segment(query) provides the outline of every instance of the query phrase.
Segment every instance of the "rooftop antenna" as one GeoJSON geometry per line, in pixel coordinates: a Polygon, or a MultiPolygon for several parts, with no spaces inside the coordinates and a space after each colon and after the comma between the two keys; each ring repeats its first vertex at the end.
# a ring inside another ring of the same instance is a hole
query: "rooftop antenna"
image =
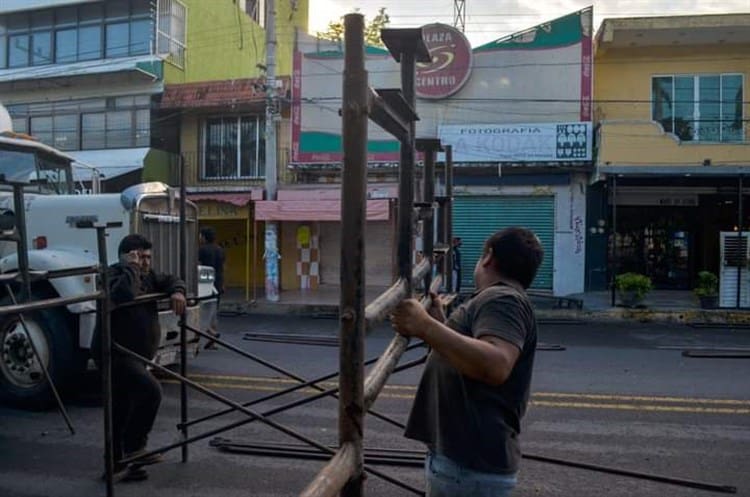
{"type": "Polygon", "coordinates": [[[453,26],[460,30],[461,32],[465,32],[466,18],[466,0],[454,0],[454,17],[453,26]]]}

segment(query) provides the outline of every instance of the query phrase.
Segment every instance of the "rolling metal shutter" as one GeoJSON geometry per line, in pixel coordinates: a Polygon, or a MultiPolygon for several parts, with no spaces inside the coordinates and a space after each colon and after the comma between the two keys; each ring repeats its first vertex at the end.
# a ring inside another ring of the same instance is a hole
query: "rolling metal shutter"
{"type": "Polygon", "coordinates": [[[462,277],[462,292],[474,288],[473,273],[474,267],[482,252],[484,242],[490,235],[503,228],[514,226],[521,226],[533,230],[540,239],[544,250],[544,259],[531,288],[552,290],[553,279],[554,219],[554,196],[455,196],[453,207],[453,236],[462,237],[461,257],[462,277]]]}

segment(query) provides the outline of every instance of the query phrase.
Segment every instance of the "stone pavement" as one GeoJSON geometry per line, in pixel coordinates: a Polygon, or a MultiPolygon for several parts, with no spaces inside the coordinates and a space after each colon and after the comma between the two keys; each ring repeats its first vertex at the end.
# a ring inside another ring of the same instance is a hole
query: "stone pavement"
{"type": "MultiPolygon", "coordinates": [[[[667,322],[695,324],[715,324],[750,325],[750,309],[701,309],[696,297],[690,291],[656,290],[646,296],[642,305],[637,308],[626,308],[619,305],[611,306],[611,295],[609,291],[590,292],[562,297],[555,297],[532,291],[532,300],[536,306],[539,319],[543,321],[614,321],[667,322]]],[[[322,317],[336,315],[338,311],[339,287],[331,285],[324,285],[316,290],[296,290],[282,291],[278,302],[267,301],[262,288],[254,290],[247,300],[243,291],[231,289],[222,298],[221,309],[223,313],[289,314],[322,317]]],[[[384,291],[385,287],[368,287],[365,292],[368,303],[384,291]]]]}

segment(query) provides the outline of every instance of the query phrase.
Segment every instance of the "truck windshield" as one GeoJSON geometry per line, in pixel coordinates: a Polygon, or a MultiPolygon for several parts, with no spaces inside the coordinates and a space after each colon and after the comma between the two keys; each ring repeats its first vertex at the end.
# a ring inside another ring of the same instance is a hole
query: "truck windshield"
{"type": "Polygon", "coordinates": [[[6,150],[0,149],[0,175],[4,175],[6,181],[29,183],[29,186],[24,190],[48,194],[72,194],[71,166],[65,161],[56,161],[38,156],[33,152],[18,150],[6,150]]]}

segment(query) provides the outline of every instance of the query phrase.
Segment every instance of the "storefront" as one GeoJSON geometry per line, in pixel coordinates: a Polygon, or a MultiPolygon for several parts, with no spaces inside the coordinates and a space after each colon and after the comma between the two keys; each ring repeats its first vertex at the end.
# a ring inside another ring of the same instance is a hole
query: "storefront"
{"type": "Polygon", "coordinates": [[[216,241],[225,251],[225,265],[224,270],[226,291],[241,291],[247,301],[257,298],[257,288],[262,288],[264,283],[264,269],[262,255],[263,234],[258,232],[253,216],[253,200],[262,198],[262,190],[256,189],[249,193],[191,193],[187,197],[198,205],[200,228],[211,226],[216,232],[216,241]]]}
{"type": "Polygon", "coordinates": [[[694,287],[698,272],[706,270],[721,276],[725,265],[722,257],[721,232],[746,232],[750,227],[750,187],[740,186],[743,182],[741,167],[721,167],[685,166],[666,172],[647,172],[625,167],[600,167],[601,171],[616,170],[620,173],[608,175],[606,199],[610,209],[607,223],[616,234],[616,243],[605,248],[608,263],[617,273],[634,272],[649,276],[657,289],[689,290],[694,287]]]}
{"type": "MultiPolygon", "coordinates": [[[[296,188],[279,190],[276,201],[255,201],[255,220],[261,232],[265,221],[275,221],[279,223],[279,245],[281,253],[279,279],[282,290],[316,290],[323,285],[338,286],[340,274],[341,228],[341,209],[340,190],[337,186],[329,188],[296,188]]],[[[393,214],[395,190],[392,186],[387,188],[377,185],[370,185],[369,192],[379,192],[384,198],[370,198],[367,202],[367,218],[365,240],[365,251],[367,259],[366,286],[386,287],[392,284],[394,240],[394,218],[393,214]]]]}

